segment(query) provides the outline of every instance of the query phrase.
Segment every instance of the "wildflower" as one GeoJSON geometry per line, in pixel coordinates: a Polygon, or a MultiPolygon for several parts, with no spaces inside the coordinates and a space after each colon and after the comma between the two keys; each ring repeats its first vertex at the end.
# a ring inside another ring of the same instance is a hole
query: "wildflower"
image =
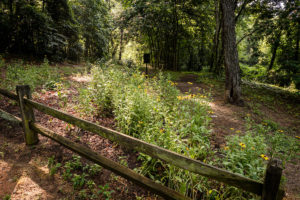
{"type": "Polygon", "coordinates": [[[139,124],[143,124],[143,121],[138,121],[139,124]]]}
{"type": "Polygon", "coordinates": [[[230,128],[230,130],[234,130],[234,128],[230,128]]]}
{"type": "Polygon", "coordinates": [[[186,82],[191,85],[194,83],[190,82],[186,82]]]}
{"type": "Polygon", "coordinates": [[[241,133],[241,131],[239,130],[237,130],[236,133],[241,133]]]}
{"type": "Polygon", "coordinates": [[[163,133],[165,131],[162,129],[160,129],[160,133],[163,133]]]}
{"type": "Polygon", "coordinates": [[[284,131],[283,130],[279,130],[279,132],[283,133],[284,131]]]}
{"type": "Polygon", "coordinates": [[[229,148],[230,147],[226,146],[225,145],[224,150],[229,150],[229,148]]]}
{"type": "Polygon", "coordinates": [[[144,89],[144,91],[147,95],[147,89],[144,89]]]}
{"type": "Polygon", "coordinates": [[[241,143],[238,144],[243,148],[247,147],[246,146],[245,144],[241,142],[241,143]]]}
{"type": "Polygon", "coordinates": [[[186,148],[187,152],[189,149],[187,146],[186,148]]]}
{"type": "Polygon", "coordinates": [[[255,150],[255,148],[253,147],[250,148],[253,150],[255,150]]]}
{"type": "Polygon", "coordinates": [[[212,190],[208,190],[210,191],[207,193],[211,194],[212,192],[212,190]]]}
{"type": "Polygon", "coordinates": [[[182,97],[181,96],[177,96],[178,101],[179,100],[182,100],[182,97]]]}
{"type": "Polygon", "coordinates": [[[247,112],[246,116],[249,117],[252,115],[248,113],[247,112]]]}
{"type": "Polygon", "coordinates": [[[141,87],[139,84],[138,88],[140,89],[141,87]]]}
{"type": "Polygon", "coordinates": [[[265,160],[269,160],[269,157],[265,156],[267,155],[261,154],[260,156],[265,160]]]}
{"type": "Polygon", "coordinates": [[[154,76],[153,79],[156,79],[158,77],[154,76]]]}
{"type": "Polygon", "coordinates": [[[294,136],[299,139],[300,139],[300,137],[298,136],[294,136]]]}

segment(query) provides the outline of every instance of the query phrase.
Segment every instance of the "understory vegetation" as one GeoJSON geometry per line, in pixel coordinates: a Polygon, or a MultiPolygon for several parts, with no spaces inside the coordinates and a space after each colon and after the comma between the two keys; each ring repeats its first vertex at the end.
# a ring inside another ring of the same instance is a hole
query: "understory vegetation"
{"type": "MultiPolygon", "coordinates": [[[[137,69],[111,64],[105,65],[93,66],[91,73],[92,80],[87,89],[82,89],[80,95],[80,104],[79,109],[87,114],[100,115],[109,115],[115,118],[120,131],[145,141],[207,163],[221,167],[238,174],[244,175],[255,180],[262,181],[267,161],[274,157],[280,157],[285,162],[295,156],[299,146],[296,140],[285,135],[282,130],[267,123],[256,125],[249,116],[245,116],[247,131],[241,134],[228,137],[226,146],[219,151],[211,150],[210,145],[210,131],[209,124],[211,111],[208,105],[210,98],[210,93],[196,95],[189,93],[181,94],[176,87],[177,83],[170,80],[171,74],[162,73],[149,77],[142,73],[137,69]],[[284,144],[294,144],[289,147],[284,144]]],[[[254,196],[234,188],[212,182],[207,179],[170,165],[140,153],[139,159],[143,164],[135,170],[186,195],[195,198],[218,198],[223,199],[231,197],[236,197],[247,199],[254,196]]],[[[236,129],[235,133],[242,133],[236,129]]]]}
{"type": "MultiPolygon", "coordinates": [[[[91,81],[84,87],[76,86],[79,93],[74,107],[82,117],[89,116],[113,117],[116,121],[118,130],[129,135],[200,161],[240,174],[255,180],[262,181],[267,162],[272,158],[281,158],[284,165],[295,158],[300,148],[298,140],[287,135],[276,122],[266,119],[259,123],[255,122],[250,113],[244,116],[246,132],[229,128],[233,135],[227,137],[224,145],[219,149],[211,149],[211,129],[210,122],[214,114],[209,105],[212,99],[210,91],[202,91],[196,94],[190,92],[182,93],[176,88],[177,84],[176,80],[181,74],[170,72],[159,72],[150,76],[146,75],[137,67],[129,67],[112,61],[105,63],[90,65],[80,70],[82,75],[91,77],[91,81]],[[86,69],[90,69],[90,75],[87,74],[86,69]]],[[[165,163],[141,153],[137,156],[141,166],[134,169],[138,172],[179,192],[193,198],[216,199],[238,198],[242,199],[259,198],[251,194],[230,186],[216,182],[165,163]]],[[[64,68],[50,67],[46,59],[41,66],[25,64],[17,62],[6,65],[5,81],[1,82],[1,87],[13,90],[17,84],[29,84],[34,91],[56,91],[58,96],[61,101],[68,96],[63,92],[69,87],[64,81],[65,77],[72,74],[68,67],[64,68]]],[[[112,192],[108,185],[96,186],[93,182],[93,177],[102,169],[95,165],[84,166],[80,161],[80,157],[75,157],[65,164],[57,163],[53,157],[49,159],[50,174],[61,173],[64,179],[72,183],[79,198],[95,198],[100,195],[109,199],[112,192]]],[[[215,89],[220,87],[220,80],[215,80],[209,72],[197,73],[200,81],[215,89]]],[[[260,104],[256,103],[251,106],[255,115],[264,116],[258,111],[260,104]]],[[[248,96],[252,98],[266,102],[274,102],[263,96],[248,96]]],[[[127,161],[121,159],[121,164],[127,166],[127,161]]],[[[65,102],[61,107],[67,106],[65,102]]]]}

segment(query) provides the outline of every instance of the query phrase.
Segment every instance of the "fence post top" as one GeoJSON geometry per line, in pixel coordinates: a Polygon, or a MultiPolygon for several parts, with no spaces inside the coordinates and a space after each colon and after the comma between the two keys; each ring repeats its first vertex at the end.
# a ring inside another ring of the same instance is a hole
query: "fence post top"
{"type": "Polygon", "coordinates": [[[283,170],[283,165],[281,160],[276,158],[274,158],[270,160],[268,164],[268,167],[279,168],[277,169],[283,170]]]}

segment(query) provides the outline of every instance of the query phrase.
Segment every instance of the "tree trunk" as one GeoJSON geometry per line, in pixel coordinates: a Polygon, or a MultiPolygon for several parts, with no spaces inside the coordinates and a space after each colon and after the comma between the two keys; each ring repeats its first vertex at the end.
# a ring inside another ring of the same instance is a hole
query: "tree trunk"
{"type": "Polygon", "coordinates": [[[220,19],[220,7],[219,2],[218,0],[214,0],[215,6],[215,18],[216,22],[215,31],[216,31],[214,37],[214,41],[212,54],[211,61],[210,69],[209,70],[210,72],[215,71],[216,67],[218,63],[218,59],[219,45],[219,38],[221,26],[220,19]]]}
{"type": "Polygon", "coordinates": [[[123,33],[124,31],[122,27],[121,32],[120,44],[119,53],[119,60],[123,59],[122,58],[123,44],[123,33]]]}
{"type": "Polygon", "coordinates": [[[241,83],[240,74],[240,70],[238,57],[238,53],[236,44],[235,21],[235,0],[221,0],[223,26],[222,37],[224,48],[224,60],[226,77],[225,88],[225,102],[229,102],[233,104],[239,105],[243,105],[243,102],[241,98],[241,90],[240,81],[241,83]]]}
{"type": "Polygon", "coordinates": [[[272,55],[271,60],[269,65],[268,70],[269,71],[272,69],[276,58],[277,50],[279,46],[280,42],[281,33],[277,33],[279,34],[276,34],[275,39],[275,41],[272,47],[272,55]]]}
{"type": "Polygon", "coordinates": [[[296,38],[297,36],[296,41],[296,47],[295,51],[294,60],[297,61],[299,60],[299,48],[300,34],[300,21],[298,21],[298,28],[296,38]]]}

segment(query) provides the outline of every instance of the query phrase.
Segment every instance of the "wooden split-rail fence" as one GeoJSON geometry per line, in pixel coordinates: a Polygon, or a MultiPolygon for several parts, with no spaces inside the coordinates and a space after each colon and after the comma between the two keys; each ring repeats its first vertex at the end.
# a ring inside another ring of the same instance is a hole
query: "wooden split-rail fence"
{"type": "Polygon", "coordinates": [[[39,142],[38,133],[53,140],[70,150],[95,163],[127,179],[132,181],[141,186],[167,199],[189,199],[189,198],[163,185],[157,183],[152,180],[141,175],[126,167],[104,157],[84,146],[76,143],[44,127],[40,124],[35,122],[33,109],[35,109],[83,129],[97,134],[121,145],[146,154],[154,158],[158,158],[168,163],[189,171],[224,183],[261,196],[263,200],[281,200],[284,196],[284,190],[279,187],[282,173],[282,164],[280,160],[274,159],[270,160],[267,167],[264,181],[263,183],[204,163],[157,146],[116,131],[76,117],[69,114],[47,106],[32,100],[29,86],[16,86],[16,94],[0,88],[0,94],[10,99],[17,101],[19,105],[21,113],[21,119],[0,109],[0,118],[3,118],[13,123],[18,124],[23,126],[25,143],[28,145],[35,145],[39,142]]]}

